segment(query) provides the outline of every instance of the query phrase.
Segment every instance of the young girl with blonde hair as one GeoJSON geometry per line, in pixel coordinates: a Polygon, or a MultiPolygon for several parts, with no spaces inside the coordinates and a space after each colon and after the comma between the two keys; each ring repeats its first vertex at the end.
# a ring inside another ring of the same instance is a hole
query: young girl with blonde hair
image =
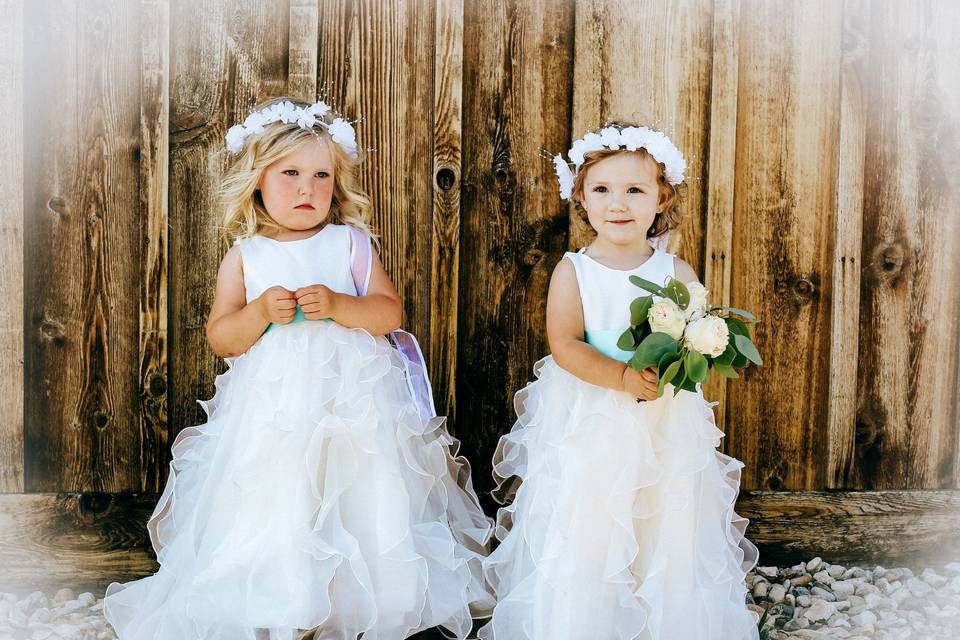
{"type": "Polygon", "coordinates": [[[671,276],[690,284],[698,279],[690,266],[666,251],[666,234],[679,223],[679,191],[686,165],[681,153],[663,133],[632,125],[609,125],[576,141],[568,154],[574,169],[559,155],[555,159],[562,198],[571,199],[597,235],[582,251],[567,253],[554,270],[547,298],[546,329],[552,355],[534,365],[538,379],[516,394],[517,422],[501,439],[493,463],[500,499],[509,503],[497,514],[500,545],[484,563],[498,600],[491,622],[481,630],[481,638],[492,640],[757,640],[757,617],[745,607],[745,574],[757,561],[757,550],[744,536],[746,521],[733,512],[742,463],[716,451],[723,433],[715,426],[711,406],[699,391],[668,389],[658,398],[656,370],[636,371],[625,363],[633,353],[618,348],[618,338],[630,324],[630,301],[645,294],[629,281],[634,275],[661,285],[671,276]]]}
{"type": "Polygon", "coordinates": [[[263,104],[227,134],[227,149],[236,155],[222,182],[223,230],[234,243],[222,260],[207,328],[208,343],[230,366],[216,381],[215,397],[203,404],[209,421],[182,431],[175,440],[168,482],[148,526],[161,568],[154,576],[108,588],[104,611],[122,640],[274,640],[298,638],[310,631],[315,639],[397,640],[438,625],[462,640],[471,629],[472,617],[488,614],[493,602],[483,585],[481,564],[493,524],[481,511],[456,443],[435,414],[422,358],[414,337],[399,330],[402,304],[371,243],[367,198],[356,185],[355,166],[360,156],[353,128],[324,104],[278,99],[263,104]]]}

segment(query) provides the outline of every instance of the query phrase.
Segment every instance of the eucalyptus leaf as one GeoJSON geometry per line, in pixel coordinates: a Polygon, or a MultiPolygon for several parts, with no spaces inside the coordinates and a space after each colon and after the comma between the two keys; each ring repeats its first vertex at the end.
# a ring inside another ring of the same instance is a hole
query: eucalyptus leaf
{"type": "Polygon", "coordinates": [[[706,358],[697,351],[689,350],[684,359],[684,365],[689,379],[695,383],[705,381],[708,375],[708,364],[706,358]]]}
{"type": "Polygon", "coordinates": [[[663,287],[652,282],[635,275],[631,275],[629,279],[631,283],[653,294],[661,296],[663,295],[663,287]]]}
{"type": "Polygon", "coordinates": [[[749,338],[749,329],[743,321],[737,318],[729,317],[725,317],[724,320],[728,327],[730,333],[741,335],[749,338]]]}
{"type": "Polygon", "coordinates": [[[762,365],[763,362],[759,352],[748,336],[736,335],[734,337],[738,351],[752,362],[758,365],[762,365]]]}
{"type": "Polygon", "coordinates": [[[617,347],[624,351],[633,351],[637,346],[638,342],[637,342],[632,328],[628,328],[622,333],[617,342],[617,347]]]}
{"type": "Polygon", "coordinates": [[[671,278],[664,287],[667,296],[674,300],[681,309],[686,309],[690,301],[690,296],[689,291],[683,282],[675,278],[671,278]]]}
{"type": "Polygon", "coordinates": [[[661,396],[666,385],[670,383],[678,373],[683,362],[679,358],[674,361],[660,374],[658,382],[658,396],[661,396]]]}
{"type": "Polygon", "coordinates": [[[715,366],[719,364],[730,365],[733,361],[737,354],[737,352],[731,340],[722,354],[712,359],[715,366]]]}
{"type": "Polygon", "coordinates": [[[631,324],[635,326],[644,323],[647,319],[649,310],[653,303],[653,295],[636,298],[630,305],[631,319],[631,324]]]}
{"type": "Polygon", "coordinates": [[[677,341],[668,334],[661,332],[654,332],[643,339],[638,346],[634,355],[630,361],[630,366],[639,371],[651,366],[657,365],[664,354],[678,351],[677,341]]]}
{"type": "Polygon", "coordinates": [[[715,361],[714,365],[714,369],[720,374],[727,378],[734,379],[739,378],[739,374],[730,365],[718,363],[715,361]]]}
{"type": "Polygon", "coordinates": [[[733,307],[718,307],[714,310],[726,311],[743,317],[755,322],[756,320],[755,316],[748,311],[733,307]]]}

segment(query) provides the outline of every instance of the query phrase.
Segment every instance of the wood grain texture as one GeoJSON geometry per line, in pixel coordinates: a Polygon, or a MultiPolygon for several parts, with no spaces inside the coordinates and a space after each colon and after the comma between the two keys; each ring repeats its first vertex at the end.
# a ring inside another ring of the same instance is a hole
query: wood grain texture
{"type": "MultiPolygon", "coordinates": [[[[703,281],[713,305],[734,306],[730,298],[731,265],[733,258],[733,236],[737,101],[738,77],[740,0],[716,0],[713,15],[713,49],[710,88],[709,152],[706,191],[706,217],[703,281]]],[[[718,403],[714,410],[717,427],[723,430],[726,424],[726,403],[727,379],[715,374],[703,387],[704,396],[718,403]]],[[[723,450],[727,448],[730,439],[723,439],[723,450]]]]}
{"type": "Polygon", "coordinates": [[[850,0],[844,4],[840,88],[840,139],[838,149],[837,210],[833,243],[833,277],[827,419],[828,446],[822,486],[829,488],[857,487],[849,480],[854,457],[857,384],[857,357],[859,345],[861,245],[863,229],[863,194],[865,123],[866,104],[863,85],[867,78],[865,66],[869,49],[868,34],[869,6],[860,0],[850,0]]]}
{"type": "Polygon", "coordinates": [[[319,0],[290,0],[289,17],[289,63],[288,78],[290,95],[308,102],[313,102],[317,96],[318,23],[319,0]]]}
{"type": "MultiPolygon", "coordinates": [[[[431,370],[435,405],[440,414],[455,415],[456,405],[457,345],[460,242],[460,207],[462,132],[463,0],[440,0],[436,5],[434,41],[433,202],[432,216],[430,333],[429,348],[433,365],[431,370]]],[[[448,428],[452,433],[454,425],[448,422],[448,428]]]]}
{"type": "Polygon", "coordinates": [[[3,302],[0,306],[0,380],[4,380],[4,391],[0,398],[0,492],[21,492],[24,488],[23,427],[24,364],[23,360],[24,296],[23,281],[24,179],[23,167],[24,81],[24,0],[1,0],[0,11],[5,20],[0,25],[0,88],[0,113],[4,114],[5,126],[0,129],[0,212],[0,288],[3,292],[3,302]]]}
{"type": "Polygon", "coordinates": [[[101,493],[59,494],[0,495],[0,592],[26,593],[39,589],[51,592],[64,586],[101,592],[112,581],[127,581],[151,574],[158,569],[150,544],[145,524],[157,500],[157,494],[101,493]]]}
{"type": "MultiPolygon", "coordinates": [[[[666,3],[652,0],[576,0],[576,42],[573,92],[572,137],[577,138],[609,121],[630,121],[664,131],[687,159],[685,218],[680,228],[671,233],[670,249],[688,261],[698,273],[703,273],[703,250],[705,239],[706,192],[703,178],[706,173],[710,123],[710,108],[713,43],[712,1],[688,0],[666,3]]],[[[594,233],[574,214],[571,221],[570,249],[588,245],[594,233]]]]}
{"type": "Polygon", "coordinates": [[[432,378],[444,379],[430,350],[431,282],[433,175],[434,36],[435,22],[434,3],[423,0],[411,2],[371,0],[343,2],[326,0],[320,3],[320,36],[317,84],[347,119],[360,121],[357,126],[359,145],[369,150],[361,169],[361,183],[373,202],[372,224],[382,243],[381,260],[396,286],[404,305],[404,327],[419,337],[432,378]]]}
{"type": "Polygon", "coordinates": [[[162,488],[164,468],[170,441],[167,414],[167,370],[168,268],[169,108],[169,0],[142,0],[139,26],[141,38],[140,171],[141,245],[143,249],[140,255],[140,341],[139,396],[141,452],[140,457],[142,477],[137,490],[158,491],[162,488]]]}
{"type": "Polygon", "coordinates": [[[960,77],[956,72],[960,43],[956,36],[960,7],[956,3],[931,1],[912,4],[909,12],[896,2],[871,2],[869,76],[866,97],[863,211],[868,223],[863,224],[858,398],[855,459],[850,482],[867,489],[957,487],[958,408],[958,341],[960,334],[960,290],[956,285],[960,272],[960,191],[954,178],[960,166],[960,77]]]}
{"type": "Polygon", "coordinates": [[[760,548],[760,565],[789,565],[818,556],[831,563],[864,563],[892,566],[937,567],[957,559],[960,549],[960,490],[935,491],[807,492],[760,492],[741,495],[736,506],[737,513],[750,520],[746,536],[760,548]]]}
{"type": "Polygon", "coordinates": [[[558,197],[552,164],[540,157],[540,149],[566,149],[571,141],[569,133],[573,43],[573,4],[568,2],[535,1],[469,2],[464,4],[463,137],[463,187],[461,195],[461,266],[459,286],[459,326],[457,368],[457,433],[474,467],[474,483],[481,495],[491,488],[490,460],[499,436],[515,422],[512,395],[530,380],[532,364],[547,353],[544,308],[550,275],[567,246],[568,212],[558,197]]]}
{"type": "Polygon", "coordinates": [[[746,369],[740,381],[728,386],[726,419],[727,451],[747,464],[742,478],[744,489],[799,490],[822,486],[824,465],[819,462],[827,453],[826,421],[833,257],[831,249],[836,214],[837,148],[839,141],[839,88],[842,4],[831,2],[792,4],[763,0],[742,0],[740,8],[740,50],[738,76],[736,165],[730,299],[739,307],[752,310],[761,321],[753,337],[765,361],[764,367],[746,369]]]}
{"type": "Polygon", "coordinates": [[[24,22],[27,26],[24,57],[31,68],[45,71],[25,76],[26,111],[24,120],[25,176],[24,219],[25,445],[25,491],[76,490],[112,491],[140,487],[144,473],[139,455],[141,448],[139,397],[140,202],[138,196],[140,121],[140,62],[138,34],[138,4],[124,2],[59,0],[25,5],[24,22]]]}
{"type": "Polygon", "coordinates": [[[205,322],[212,302],[219,262],[226,247],[219,238],[220,213],[215,195],[226,161],[223,137],[230,126],[245,119],[253,105],[268,98],[287,94],[287,72],[289,7],[284,3],[262,3],[251,0],[242,2],[177,3],[171,7],[170,170],[169,325],[169,414],[172,433],[206,419],[196,400],[211,397],[215,376],[224,369],[224,362],[213,354],[205,340],[205,322]]]}

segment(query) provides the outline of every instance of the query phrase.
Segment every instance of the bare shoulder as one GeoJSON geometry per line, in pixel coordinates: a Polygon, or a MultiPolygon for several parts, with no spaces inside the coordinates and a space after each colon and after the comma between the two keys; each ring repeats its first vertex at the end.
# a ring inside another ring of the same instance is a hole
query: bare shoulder
{"type": "Polygon", "coordinates": [[[565,256],[557,263],[553,271],[550,284],[550,288],[551,292],[555,290],[574,293],[579,295],[579,288],[576,274],[576,270],[572,260],[565,256]]]}
{"type": "Polygon", "coordinates": [[[694,270],[687,262],[680,258],[675,256],[674,259],[674,266],[676,278],[686,284],[694,282],[699,282],[699,278],[694,270]]]}

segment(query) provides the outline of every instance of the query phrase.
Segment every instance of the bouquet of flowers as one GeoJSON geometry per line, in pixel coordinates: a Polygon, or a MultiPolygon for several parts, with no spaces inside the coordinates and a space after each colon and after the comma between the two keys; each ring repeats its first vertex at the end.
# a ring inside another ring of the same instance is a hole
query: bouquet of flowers
{"type": "Polygon", "coordinates": [[[675,396],[682,389],[696,392],[696,384],[705,382],[709,377],[711,368],[727,378],[739,378],[737,371],[752,364],[761,365],[763,360],[751,339],[748,325],[756,322],[755,316],[746,311],[731,307],[709,307],[706,289],[700,283],[692,283],[688,286],[672,277],[662,286],[636,276],[630,276],[630,282],[649,293],[634,300],[630,305],[631,325],[620,337],[617,345],[621,350],[634,352],[628,364],[639,372],[654,365],[658,371],[658,395],[662,396],[665,385],[673,383],[675,396]]]}

